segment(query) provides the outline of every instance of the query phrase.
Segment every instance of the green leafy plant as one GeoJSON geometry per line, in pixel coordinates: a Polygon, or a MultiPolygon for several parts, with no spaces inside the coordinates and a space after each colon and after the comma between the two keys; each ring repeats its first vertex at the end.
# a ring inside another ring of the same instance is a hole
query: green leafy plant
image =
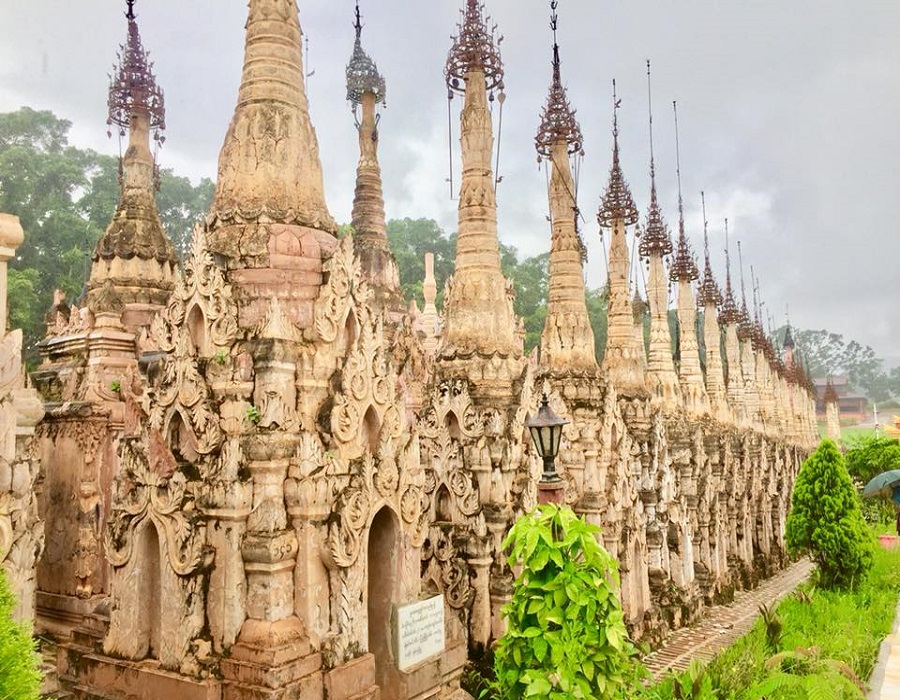
{"type": "Polygon", "coordinates": [[[618,583],[617,562],[596,540],[600,528],[587,524],[567,507],[542,505],[516,522],[503,544],[512,567],[521,566],[521,573],[516,580],[511,601],[502,611],[509,627],[495,649],[496,691],[500,697],[514,699],[531,697],[554,700],[596,699],[616,697],[622,694],[635,652],[627,636],[621,605],[617,597],[618,583]]]}
{"type": "Polygon", "coordinates": [[[110,389],[112,392],[119,393],[121,390],[121,381],[117,379],[111,381],[110,385],[110,389]]]}
{"type": "Polygon", "coordinates": [[[779,653],[782,644],[784,633],[783,623],[776,610],[775,602],[767,606],[762,604],[758,607],[765,630],[765,637],[767,646],[772,653],[779,653]]]}
{"type": "Polygon", "coordinates": [[[223,365],[227,362],[228,355],[225,350],[219,349],[215,354],[214,358],[215,362],[219,365],[223,365]]]}
{"type": "Polygon", "coordinates": [[[865,697],[867,688],[847,663],[833,659],[823,658],[819,649],[799,647],[793,651],[785,651],[774,655],[766,662],[765,667],[769,674],[766,678],[748,690],[747,700],[759,700],[776,696],[794,697],[799,696],[819,700],[839,700],[846,697],[865,697]]]}
{"type": "Polygon", "coordinates": [[[254,405],[249,405],[246,410],[246,416],[249,421],[254,424],[258,424],[261,418],[261,414],[259,408],[254,405]]]}
{"type": "Polygon", "coordinates": [[[852,484],[843,459],[834,442],[825,439],[811,456],[803,463],[794,488],[791,509],[786,522],[786,539],[789,550],[795,554],[808,554],[818,567],[820,584],[827,588],[841,588],[855,585],[865,576],[872,563],[873,540],[860,511],[859,497],[852,484]]]}
{"type": "Polygon", "coordinates": [[[39,669],[39,658],[35,651],[35,644],[27,629],[12,619],[12,612],[16,602],[9,588],[2,567],[0,567],[0,698],[9,698],[19,700],[38,700],[41,677],[39,669]]]}

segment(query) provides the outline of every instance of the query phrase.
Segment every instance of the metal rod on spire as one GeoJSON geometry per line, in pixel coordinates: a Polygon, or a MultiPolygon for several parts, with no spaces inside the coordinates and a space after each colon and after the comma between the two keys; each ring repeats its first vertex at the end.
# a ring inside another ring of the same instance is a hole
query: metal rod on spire
{"type": "Polygon", "coordinates": [[[134,13],[134,5],[136,0],[126,0],[127,6],[128,8],[126,14],[126,18],[131,21],[135,20],[136,17],[134,13]]]}
{"type": "Polygon", "coordinates": [[[740,280],[741,284],[742,304],[745,310],[746,308],[746,298],[745,289],[744,272],[742,258],[742,252],[741,243],[738,239],[737,246],[739,258],[740,280]]]}
{"type": "Polygon", "coordinates": [[[708,225],[706,209],[705,204],[705,195],[704,191],[701,191],[701,203],[703,220],[704,240],[704,246],[705,252],[707,259],[709,256],[708,233],[708,225]]]}
{"type": "Polygon", "coordinates": [[[646,62],[647,68],[648,105],[649,123],[650,153],[650,167],[651,179],[655,178],[655,168],[653,142],[653,127],[652,104],[651,75],[651,66],[650,61],[648,58],[646,62]]]}
{"type": "Polygon", "coordinates": [[[684,225],[682,192],[680,168],[680,157],[679,134],[677,108],[677,102],[673,100],[672,104],[673,106],[675,134],[676,156],[676,171],[678,194],[679,224],[682,230],[684,225]]]}
{"type": "Polygon", "coordinates": [[[358,0],[357,1],[355,7],[355,18],[354,27],[356,34],[357,39],[361,38],[362,25],[361,20],[361,14],[358,0]]]}

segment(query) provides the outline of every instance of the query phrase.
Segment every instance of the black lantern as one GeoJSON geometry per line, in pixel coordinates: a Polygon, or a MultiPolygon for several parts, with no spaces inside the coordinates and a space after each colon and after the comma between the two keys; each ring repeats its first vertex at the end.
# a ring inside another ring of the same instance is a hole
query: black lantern
{"type": "Polygon", "coordinates": [[[541,481],[546,482],[560,481],[561,477],[556,472],[554,462],[559,450],[563,426],[569,423],[555,414],[549,406],[546,394],[542,397],[542,403],[536,416],[528,420],[526,424],[529,429],[536,448],[544,463],[544,468],[541,481]]]}

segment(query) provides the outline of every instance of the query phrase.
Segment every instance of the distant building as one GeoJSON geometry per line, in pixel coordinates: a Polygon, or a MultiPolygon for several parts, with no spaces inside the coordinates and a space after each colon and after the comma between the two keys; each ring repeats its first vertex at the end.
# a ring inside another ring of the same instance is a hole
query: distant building
{"type": "MultiPolygon", "coordinates": [[[[838,375],[831,378],[831,382],[838,397],[839,412],[842,419],[850,421],[860,422],[868,417],[869,411],[868,407],[869,401],[865,396],[851,391],[851,386],[847,377],[838,375]]],[[[825,394],[828,383],[828,378],[822,377],[813,379],[816,390],[816,413],[818,417],[824,420],[825,414],[825,394]]]]}

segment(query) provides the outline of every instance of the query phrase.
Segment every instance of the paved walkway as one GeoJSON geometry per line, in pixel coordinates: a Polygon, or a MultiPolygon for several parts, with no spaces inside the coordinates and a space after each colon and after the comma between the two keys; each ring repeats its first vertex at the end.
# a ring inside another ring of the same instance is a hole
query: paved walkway
{"type": "MultiPolygon", "coordinates": [[[[708,661],[751,629],[759,613],[758,606],[770,603],[790,593],[811,574],[814,566],[808,559],[802,559],[765,581],[754,590],[737,592],[733,603],[711,608],[696,625],[678,630],[669,637],[663,647],[644,658],[644,663],[656,678],[660,677],[670,670],[685,671],[693,659],[708,661]]],[[[900,636],[896,647],[897,657],[897,695],[885,700],[900,700],[900,636]]]]}
{"type": "Polygon", "coordinates": [[[878,659],[869,682],[870,691],[867,697],[871,700],[900,700],[900,605],[897,606],[892,632],[882,642],[878,659]]]}

